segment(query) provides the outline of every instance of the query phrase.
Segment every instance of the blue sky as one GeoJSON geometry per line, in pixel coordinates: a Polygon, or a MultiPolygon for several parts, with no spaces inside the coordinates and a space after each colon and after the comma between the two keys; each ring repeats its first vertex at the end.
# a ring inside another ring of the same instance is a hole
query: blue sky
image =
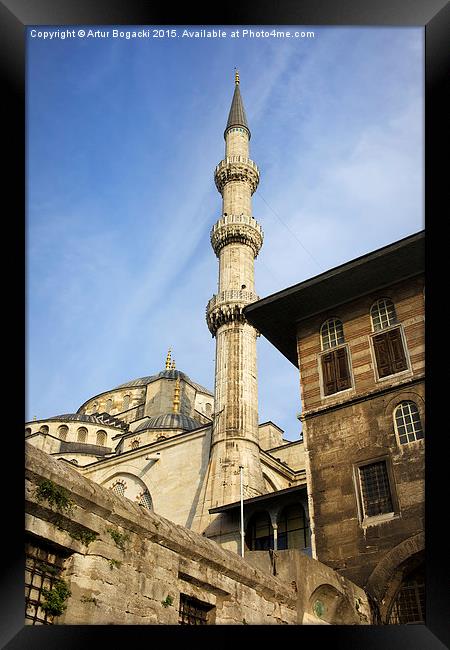
{"type": "MultiPolygon", "coordinates": [[[[76,411],[87,398],[130,380],[162,371],[167,350],[170,345],[178,368],[213,391],[215,342],[205,324],[205,306],[217,288],[217,260],[208,241],[211,227],[220,216],[221,200],[213,181],[214,168],[224,155],[223,134],[234,88],[234,66],[239,68],[242,94],[252,135],[251,156],[261,170],[260,186],[253,197],[253,213],[265,232],[264,245],[255,263],[257,294],[266,296],[424,228],[423,137],[423,28],[307,27],[315,32],[315,39],[70,39],[27,39],[27,205],[26,228],[27,331],[26,352],[26,420],[76,411]]],[[[284,429],[286,439],[298,439],[300,402],[298,370],[261,336],[258,341],[259,397],[260,422],[271,420],[284,429]]]]}

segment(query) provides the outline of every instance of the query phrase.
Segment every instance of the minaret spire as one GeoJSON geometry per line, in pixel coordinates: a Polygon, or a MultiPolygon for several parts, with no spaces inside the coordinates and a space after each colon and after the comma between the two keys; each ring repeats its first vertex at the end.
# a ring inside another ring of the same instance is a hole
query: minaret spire
{"type": "Polygon", "coordinates": [[[215,393],[215,415],[211,442],[209,498],[212,507],[237,501],[240,497],[240,466],[243,466],[244,483],[248,496],[265,493],[259,450],[256,351],[257,332],[247,321],[243,313],[244,306],[258,299],[254,287],[254,260],[262,246],[263,236],[261,228],[252,215],[251,197],[259,184],[259,170],[249,156],[250,134],[240,90],[239,74],[236,70],[234,93],[225,131],[225,158],[217,166],[215,172],[215,184],[222,197],[222,215],[213,227],[211,233],[211,243],[219,262],[218,291],[209,302],[207,308],[207,323],[211,333],[216,339],[215,393]]]}

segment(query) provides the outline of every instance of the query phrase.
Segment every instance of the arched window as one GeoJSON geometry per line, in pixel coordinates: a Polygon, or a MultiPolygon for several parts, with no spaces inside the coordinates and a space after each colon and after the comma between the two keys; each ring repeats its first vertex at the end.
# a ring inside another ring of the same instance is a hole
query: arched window
{"type": "Polygon", "coordinates": [[[425,622],[425,575],[424,566],[423,564],[405,576],[397,593],[393,603],[389,617],[389,624],[416,624],[425,622]]]}
{"type": "Polygon", "coordinates": [[[327,350],[333,348],[344,343],[343,325],[341,321],[337,319],[329,319],[322,325],[320,330],[322,350],[327,350]]]}
{"type": "Polygon", "coordinates": [[[39,430],[41,433],[48,434],[49,432],[49,427],[46,425],[42,425],[39,430]]]}
{"type": "Polygon", "coordinates": [[[94,402],[92,406],[92,413],[93,413],[97,412],[98,407],[98,403],[96,402],[94,402]]]}
{"type": "Polygon", "coordinates": [[[125,395],[123,399],[123,410],[127,410],[129,408],[130,400],[130,395],[125,395]]]}
{"type": "Polygon", "coordinates": [[[80,427],[77,432],[77,441],[81,443],[85,443],[87,439],[87,434],[88,432],[86,428],[84,427],[80,427]]]}
{"type": "Polygon", "coordinates": [[[280,550],[293,548],[300,549],[308,548],[310,544],[309,528],[304,508],[301,504],[293,504],[284,508],[279,518],[278,523],[277,548],[280,550]]]}
{"type": "Polygon", "coordinates": [[[29,427],[28,426],[25,430],[25,435],[27,436],[31,434],[32,433],[32,429],[29,427]]]}
{"type": "Polygon", "coordinates": [[[68,432],[68,427],[65,425],[61,425],[58,429],[58,436],[60,440],[65,441],[66,441],[68,432]]]}
{"type": "Polygon", "coordinates": [[[371,308],[370,313],[373,331],[378,331],[389,327],[397,323],[397,319],[395,307],[392,301],[388,298],[384,298],[378,300],[371,308]]]}
{"type": "Polygon", "coordinates": [[[97,432],[96,439],[96,444],[100,446],[104,446],[106,445],[107,435],[105,431],[101,430],[97,432]]]}
{"type": "Polygon", "coordinates": [[[150,510],[153,510],[152,501],[150,494],[148,490],[144,490],[138,497],[138,504],[143,507],[144,507],[150,510]]]}
{"type": "Polygon", "coordinates": [[[113,403],[112,399],[108,399],[106,403],[105,408],[107,413],[110,413],[112,409],[113,403]]]}
{"type": "Polygon", "coordinates": [[[274,540],[272,524],[268,513],[264,512],[260,512],[253,515],[247,527],[245,539],[246,544],[249,550],[266,550],[274,548],[274,540]]]}
{"type": "Polygon", "coordinates": [[[210,403],[206,403],[205,407],[205,411],[206,415],[210,417],[212,412],[212,404],[210,403]]]}
{"type": "Polygon", "coordinates": [[[329,319],[321,326],[320,331],[321,343],[322,349],[325,353],[321,355],[320,360],[322,375],[323,394],[326,396],[351,388],[352,383],[351,378],[347,347],[343,345],[345,341],[342,322],[338,319],[329,319]]]}
{"type": "Polygon", "coordinates": [[[125,481],[119,479],[110,487],[111,491],[118,495],[123,496],[125,495],[126,485],[125,481]]]}
{"type": "Polygon", "coordinates": [[[401,444],[412,442],[424,438],[424,434],[421,422],[419,411],[417,405],[411,401],[402,401],[396,408],[394,412],[394,418],[395,428],[401,444]]]}
{"type": "Polygon", "coordinates": [[[140,439],[136,439],[132,441],[130,447],[131,445],[131,449],[135,449],[139,448],[140,441],[138,440],[140,439]]]}

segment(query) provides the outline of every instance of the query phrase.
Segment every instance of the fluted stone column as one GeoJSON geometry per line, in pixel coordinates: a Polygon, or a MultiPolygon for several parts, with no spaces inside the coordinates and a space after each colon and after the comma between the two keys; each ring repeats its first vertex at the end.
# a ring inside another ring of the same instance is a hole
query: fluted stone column
{"type": "Polygon", "coordinates": [[[258,299],[254,285],[254,260],[262,246],[263,236],[261,228],[252,215],[251,197],[259,183],[259,172],[257,166],[249,157],[249,145],[250,135],[239,89],[239,80],[237,76],[235,91],[225,134],[225,158],[216,166],[215,183],[222,196],[222,215],[211,230],[211,243],[219,262],[218,293],[213,296],[207,307],[207,324],[216,341],[215,390],[215,410],[211,448],[209,482],[212,507],[240,500],[240,464],[244,468],[243,472],[246,497],[265,493],[259,453],[256,340],[257,332],[245,319],[242,308],[258,299]]]}

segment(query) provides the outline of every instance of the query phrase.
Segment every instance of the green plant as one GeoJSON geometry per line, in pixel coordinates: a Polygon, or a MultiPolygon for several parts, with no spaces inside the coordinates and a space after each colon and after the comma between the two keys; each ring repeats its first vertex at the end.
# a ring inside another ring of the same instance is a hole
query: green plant
{"type": "Polygon", "coordinates": [[[165,600],[161,601],[162,605],[167,608],[173,604],[173,597],[169,595],[168,595],[165,600]]]}
{"type": "Polygon", "coordinates": [[[38,569],[44,573],[48,574],[53,575],[57,574],[59,570],[56,566],[52,566],[45,563],[41,563],[37,565],[37,569],[38,569]]]}
{"type": "Polygon", "coordinates": [[[45,600],[40,605],[42,609],[53,616],[58,616],[63,613],[67,606],[66,601],[71,594],[71,592],[67,584],[64,580],[60,579],[55,582],[50,590],[46,589],[42,589],[42,595],[45,600]]]}
{"type": "Polygon", "coordinates": [[[44,480],[36,487],[36,497],[40,503],[45,500],[51,507],[55,507],[57,511],[70,516],[73,512],[74,504],[73,500],[69,498],[69,493],[65,488],[58,486],[50,480],[44,480]]]}
{"type": "Polygon", "coordinates": [[[119,548],[123,551],[125,551],[125,544],[129,539],[129,535],[121,533],[118,531],[108,527],[107,532],[110,534],[116,545],[119,548]]]}
{"type": "Polygon", "coordinates": [[[82,530],[70,533],[72,538],[80,541],[87,546],[92,542],[96,540],[98,536],[98,533],[89,530],[82,530]]]}
{"type": "Polygon", "coordinates": [[[121,564],[121,562],[117,560],[113,559],[110,559],[109,561],[109,565],[111,569],[115,568],[113,567],[120,568],[121,564]]]}

